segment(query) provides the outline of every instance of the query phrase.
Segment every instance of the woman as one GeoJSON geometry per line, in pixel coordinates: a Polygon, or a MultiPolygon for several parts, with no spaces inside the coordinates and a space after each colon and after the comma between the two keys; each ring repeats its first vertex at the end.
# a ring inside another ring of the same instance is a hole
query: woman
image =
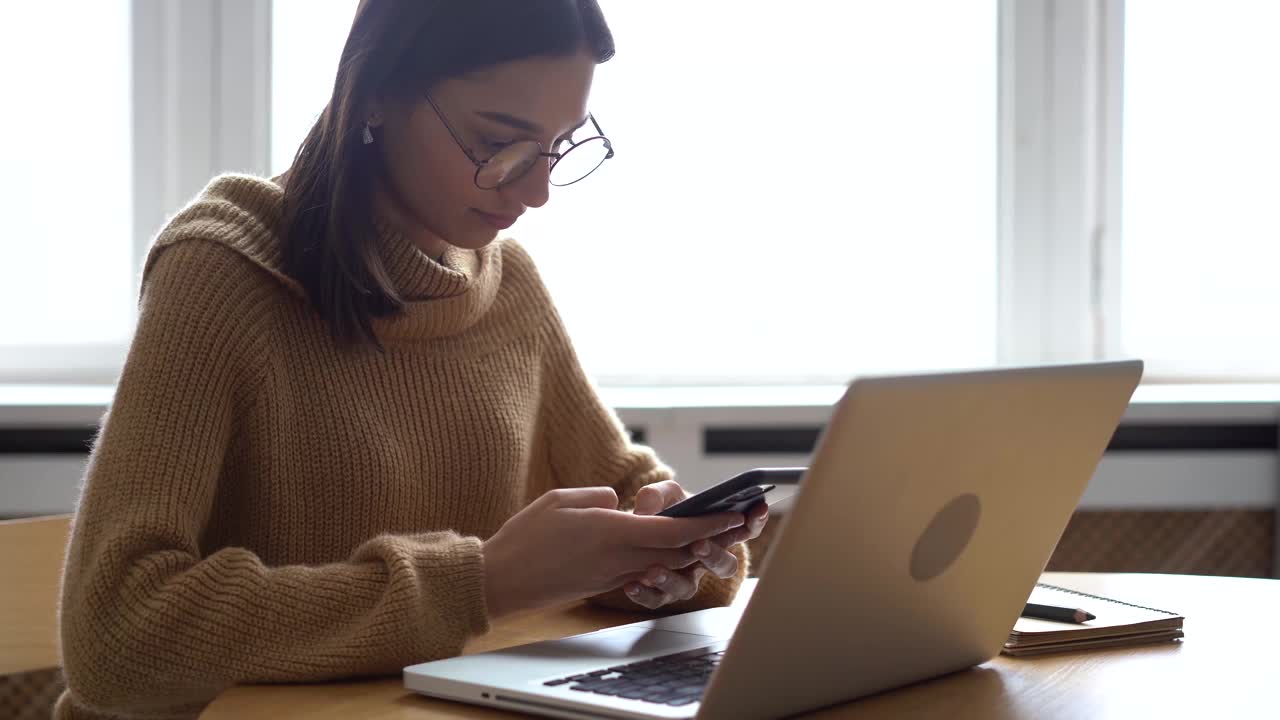
{"type": "MultiPolygon", "coordinates": [[[[218,177],[160,233],[146,262],[138,328],[114,400],[90,461],[68,553],[60,612],[67,688],[57,716],[190,716],[235,683],[306,681],[397,672],[407,664],[454,655],[497,616],[585,597],[612,605],[680,611],[730,602],[747,568],[744,542],[762,530],[768,508],[693,519],[649,517],[686,495],[649,450],[631,444],[584,374],[533,264],[518,243],[494,238],[523,212],[548,201],[548,184],[577,181],[612,154],[586,104],[594,66],[613,55],[612,40],[595,0],[364,0],[357,11],[328,106],[282,178],[218,177]]],[[[636,352],[649,352],[652,344],[637,336],[636,352]]]]}

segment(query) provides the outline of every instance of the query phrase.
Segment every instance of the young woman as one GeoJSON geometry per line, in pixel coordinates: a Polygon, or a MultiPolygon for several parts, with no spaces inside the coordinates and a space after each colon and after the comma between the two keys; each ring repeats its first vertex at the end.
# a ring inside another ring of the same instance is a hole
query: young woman
{"type": "MultiPolygon", "coordinates": [[[[650,450],[630,444],[617,418],[596,396],[526,251],[496,234],[548,200],[548,186],[581,180],[612,154],[587,103],[594,67],[613,55],[612,39],[595,0],[364,0],[356,13],[329,103],[282,178],[218,177],[160,233],[145,265],[139,328],[90,462],[67,557],[61,608],[63,655],[68,689],[58,703],[58,717],[192,717],[221,691],[236,683],[305,681],[397,672],[407,664],[454,655],[495,618],[514,611],[585,598],[620,606],[680,611],[729,602],[748,568],[742,542],[760,534],[768,508],[694,519],[650,517],[686,495],[650,450]]],[[[637,334],[635,352],[653,352],[653,342],[637,334]]]]}

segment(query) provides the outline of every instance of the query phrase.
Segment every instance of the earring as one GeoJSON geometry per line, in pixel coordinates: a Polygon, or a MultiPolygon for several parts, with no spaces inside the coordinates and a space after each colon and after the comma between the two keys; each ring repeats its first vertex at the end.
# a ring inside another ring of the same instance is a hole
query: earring
{"type": "Polygon", "coordinates": [[[370,126],[367,121],[363,129],[362,138],[362,142],[366,145],[374,143],[374,138],[372,134],[370,126]]]}

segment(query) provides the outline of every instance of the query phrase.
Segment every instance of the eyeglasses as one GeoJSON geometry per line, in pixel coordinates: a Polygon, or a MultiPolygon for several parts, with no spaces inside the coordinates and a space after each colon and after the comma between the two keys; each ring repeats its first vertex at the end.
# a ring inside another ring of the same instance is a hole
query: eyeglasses
{"type": "Polygon", "coordinates": [[[496,189],[520,179],[542,158],[550,158],[550,183],[555,186],[566,186],[578,182],[596,170],[604,161],[613,157],[614,153],[611,143],[604,135],[594,117],[588,113],[588,118],[595,130],[596,135],[576,141],[565,140],[572,146],[562,152],[547,152],[540,142],[533,140],[518,140],[505,145],[487,159],[481,159],[463,142],[446,117],[430,96],[423,94],[457,145],[476,167],[474,182],[480,189],[489,190],[496,189]]]}

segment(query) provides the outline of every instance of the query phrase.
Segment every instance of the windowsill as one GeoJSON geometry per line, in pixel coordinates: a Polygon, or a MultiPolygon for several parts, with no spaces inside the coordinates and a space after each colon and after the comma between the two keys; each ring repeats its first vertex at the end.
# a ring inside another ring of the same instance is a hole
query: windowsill
{"type": "MultiPolygon", "coordinates": [[[[640,417],[675,411],[720,411],[739,419],[752,410],[773,414],[782,409],[819,413],[840,399],[844,386],[660,387],[614,387],[600,388],[604,401],[625,415],[640,417]]],[[[1144,385],[1137,390],[1125,419],[1131,420],[1181,422],[1275,422],[1280,416],[1280,384],[1205,384],[1201,385],[1144,385]]],[[[0,426],[96,426],[113,394],[112,385],[34,385],[0,384],[0,426]]]]}

